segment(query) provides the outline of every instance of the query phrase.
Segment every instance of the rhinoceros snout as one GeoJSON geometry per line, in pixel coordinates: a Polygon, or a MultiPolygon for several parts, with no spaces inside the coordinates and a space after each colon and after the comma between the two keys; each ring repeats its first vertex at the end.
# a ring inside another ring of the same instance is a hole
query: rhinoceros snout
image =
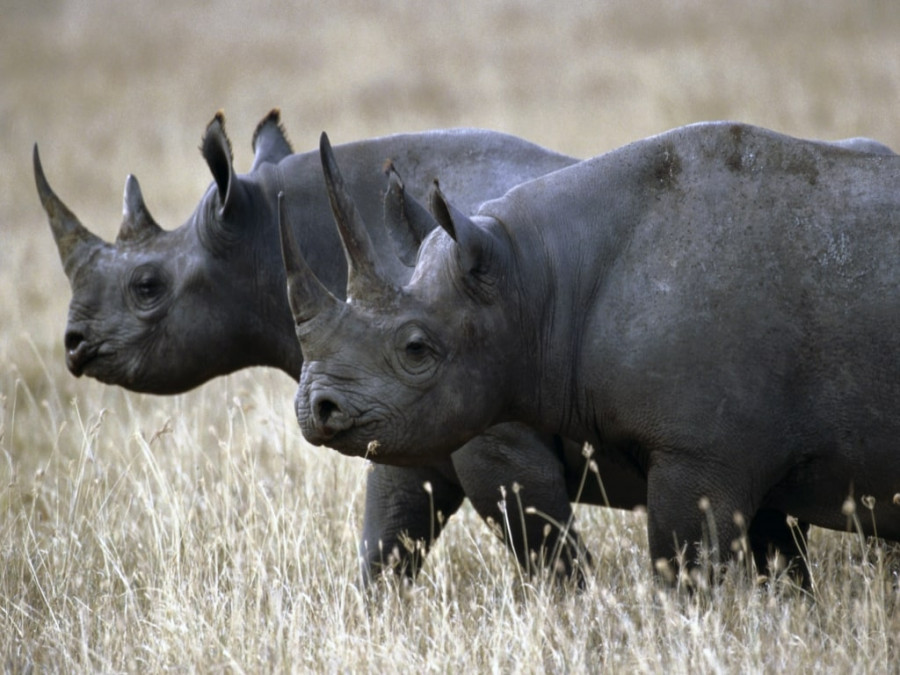
{"type": "Polygon", "coordinates": [[[316,434],[326,441],[340,432],[350,428],[353,422],[351,417],[347,412],[339,397],[327,392],[318,392],[311,397],[310,404],[316,434]]]}
{"type": "Polygon", "coordinates": [[[85,338],[84,334],[76,330],[68,330],[65,335],[64,342],[66,353],[66,364],[71,373],[77,377],[82,375],[88,362],[94,357],[95,352],[85,338]]]}

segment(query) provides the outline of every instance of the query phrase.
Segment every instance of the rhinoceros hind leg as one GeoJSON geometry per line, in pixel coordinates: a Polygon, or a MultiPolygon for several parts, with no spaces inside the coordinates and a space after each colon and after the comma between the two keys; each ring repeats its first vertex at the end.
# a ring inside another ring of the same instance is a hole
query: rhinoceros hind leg
{"type": "Polygon", "coordinates": [[[760,509],[754,516],[748,531],[748,538],[758,572],[772,576],[780,570],[785,570],[801,588],[807,589],[811,587],[810,573],[805,558],[807,551],[807,541],[810,525],[805,522],[799,522],[793,527],[788,524],[786,513],[769,509],[760,509]],[[780,561],[773,570],[770,565],[777,560],[776,556],[780,556],[780,561]]]}

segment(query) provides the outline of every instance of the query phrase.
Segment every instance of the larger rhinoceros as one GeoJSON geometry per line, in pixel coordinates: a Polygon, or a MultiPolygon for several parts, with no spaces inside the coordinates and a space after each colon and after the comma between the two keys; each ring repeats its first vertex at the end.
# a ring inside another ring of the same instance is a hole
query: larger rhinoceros
{"type": "Polygon", "coordinates": [[[546,433],[589,440],[601,456],[625,458],[647,479],[649,552],[656,563],[698,562],[698,542],[707,541],[715,561],[741,535],[741,524],[762,514],[783,513],[825,528],[847,529],[846,499],[860,500],[870,512],[855,523],[864,533],[900,540],[900,158],[797,139],[738,123],[706,123],[680,128],[523,184],[468,217],[436,190],[430,206],[439,227],[420,244],[413,273],[394,277],[371,242],[345,187],[324,137],[322,152],[328,190],[350,262],[345,303],[328,294],[305,264],[288,228],[282,233],[290,299],[305,360],[295,403],[300,426],[307,440],[356,456],[377,440],[380,461],[409,464],[438,461],[474,435],[500,422],[525,421],[546,433]]]}
{"type": "MultiPolygon", "coordinates": [[[[115,243],[107,243],[88,231],[52,191],[44,175],[35,146],[34,166],[37,185],[73,292],[65,336],[66,361],[71,372],[140,391],[167,394],[185,391],[214,377],[251,365],[275,366],[296,379],[303,363],[284,289],[275,196],[283,190],[291,220],[317,274],[337,294],[342,295],[347,266],[324,192],[318,153],[294,154],[275,110],[260,122],[253,137],[255,157],[249,174],[236,174],[222,115],[217,115],[207,128],[200,147],[214,179],[192,216],[176,230],[164,231],[149,214],[136,179],[129,175],[125,187],[123,221],[115,243]]],[[[447,459],[416,469],[376,466],[368,478],[361,548],[362,568],[368,579],[390,556],[411,575],[426,551],[404,545],[407,540],[431,543],[467,495],[480,515],[505,525],[508,540],[522,565],[559,553],[568,572],[581,549],[574,529],[543,534],[548,521],[571,523],[571,498],[629,508],[643,502],[647,486],[627,465],[598,467],[608,486],[604,498],[594,477],[579,489],[586,462],[581,445],[517,425],[502,425],[484,434],[447,459]],[[502,485],[510,491],[505,514],[499,506],[502,485]],[[535,512],[520,513],[518,500],[535,512]],[[511,493],[515,483],[522,487],[517,497],[511,493]]],[[[428,185],[440,173],[444,189],[468,210],[520,183],[577,161],[506,134],[478,130],[453,130],[397,135],[345,145],[335,150],[344,162],[359,169],[351,178],[372,187],[372,200],[360,204],[368,210],[382,208],[382,167],[387,159],[415,185],[428,185]]]]}

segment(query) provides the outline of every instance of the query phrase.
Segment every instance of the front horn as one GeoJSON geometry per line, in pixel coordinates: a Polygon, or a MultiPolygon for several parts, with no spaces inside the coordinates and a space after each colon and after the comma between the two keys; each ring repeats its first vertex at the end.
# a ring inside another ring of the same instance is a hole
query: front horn
{"type": "Polygon", "coordinates": [[[320,155],[326,186],[334,217],[344,249],[348,265],[347,299],[376,299],[393,295],[396,289],[383,270],[363,220],[346,189],[327,135],[323,132],[320,138],[320,155]]]}
{"type": "Polygon", "coordinates": [[[80,265],[93,250],[103,245],[103,240],[90,232],[58,197],[49,185],[42,168],[37,145],[35,142],[33,153],[33,160],[36,186],[43,207],[47,215],[56,245],[66,274],[70,281],[80,265]]]}

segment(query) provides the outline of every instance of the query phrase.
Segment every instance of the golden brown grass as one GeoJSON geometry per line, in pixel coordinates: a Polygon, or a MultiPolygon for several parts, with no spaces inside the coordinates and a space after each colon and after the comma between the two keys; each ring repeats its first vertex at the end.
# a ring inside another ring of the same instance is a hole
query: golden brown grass
{"type": "Polygon", "coordinates": [[[757,588],[737,573],[711,592],[690,596],[665,593],[652,583],[641,516],[596,508],[578,509],[579,524],[599,563],[583,593],[562,593],[521,579],[508,554],[467,507],[455,517],[414,586],[401,593],[387,586],[367,602],[357,589],[355,555],[365,465],[304,444],[290,413],[291,381],[282,375],[258,370],[224,378],[183,396],[156,399],[70,377],[62,361],[62,341],[68,292],[33,186],[29,149],[38,140],[51,182],[86,223],[110,238],[118,224],[122,182],[128,171],[138,174],[153,214],[169,228],[184,221],[210,179],[195,147],[214,110],[225,107],[240,169],[250,166],[249,134],[271,106],[279,106],[297,148],[310,149],[324,128],[335,142],[398,131],[448,126],[482,126],[515,133],[559,150],[585,157],[679,124],[714,118],[740,119],[798,135],[824,138],[869,135],[900,150],[900,6],[893,2],[662,2],[542,3],[535,0],[435,4],[379,1],[224,3],[0,0],[0,404],[0,650],[6,670],[129,671],[553,671],[811,671],[898,672],[900,660],[900,559],[896,547],[871,545],[856,537],[814,530],[811,551],[816,591],[810,598],[780,584],[757,588]]]}

